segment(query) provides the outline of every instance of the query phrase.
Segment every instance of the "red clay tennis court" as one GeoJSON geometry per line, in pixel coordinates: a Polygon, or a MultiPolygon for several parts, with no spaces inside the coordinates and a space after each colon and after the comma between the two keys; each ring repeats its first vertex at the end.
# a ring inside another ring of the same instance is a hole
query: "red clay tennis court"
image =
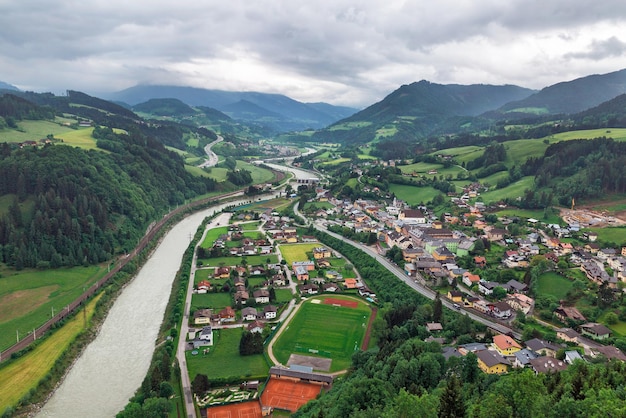
{"type": "Polygon", "coordinates": [[[255,401],[245,402],[219,406],[211,407],[207,409],[207,418],[261,418],[262,416],[260,403],[256,399],[255,401]]]}
{"type": "Polygon", "coordinates": [[[323,303],[325,304],[343,306],[341,307],[357,308],[358,306],[358,302],[354,301],[345,300],[330,298],[325,298],[323,303]]]}
{"type": "Polygon", "coordinates": [[[298,382],[286,378],[280,379],[270,378],[265,388],[261,397],[261,401],[264,406],[269,406],[294,412],[310,400],[315,399],[322,389],[321,385],[317,384],[298,382]]]}

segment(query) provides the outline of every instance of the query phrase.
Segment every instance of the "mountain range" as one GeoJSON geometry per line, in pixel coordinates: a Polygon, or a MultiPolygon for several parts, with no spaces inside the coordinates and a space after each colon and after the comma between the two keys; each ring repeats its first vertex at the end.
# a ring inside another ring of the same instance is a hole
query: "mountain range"
{"type": "Polygon", "coordinates": [[[254,92],[236,92],[176,86],[139,85],[114,93],[103,95],[103,97],[113,101],[125,103],[132,108],[151,99],[174,98],[190,106],[200,106],[213,108],[225,114],[234,119],[254,124],[268,126],[279,132],[313,129],[320,129],[355,113],[357,109],[323,103],[306,103],[300,102],[283,95],[254,92]]]}
{"type": "MultiPolygon", "coordinates": [[[[425,80],[401,86],[380,101],[361,110],[324,103],[303,103],[283,95],[254,92],[237,92],[176,86],[140,85],[117,92],[99,96],[120,104],[130,110],[154,115],[184,118],[199,112],[221,123],[242,123],[259,128],[267,134],[294,131],[317,130],[311,139],[318,141],[327,141],[364,143],[378,138],[393,139],[412,139],[451,133],[479,131],[499,122],[578,113],[597,106],[626,92],[626,69],[604,74],[597,74],[555,84],[538,91],[513,85],[490,85],[480,84],[466,85],[433,83],[425,80]]],[[[0,90],[16,91],[15,86],[0,82],[0,90]]]]}

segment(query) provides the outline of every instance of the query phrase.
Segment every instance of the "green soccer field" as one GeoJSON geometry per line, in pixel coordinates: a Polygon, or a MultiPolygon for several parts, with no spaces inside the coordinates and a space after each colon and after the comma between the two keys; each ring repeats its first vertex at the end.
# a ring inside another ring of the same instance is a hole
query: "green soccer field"
{"type": "Polygon", "coordinates": [[[370,308],[363,302],[355,298],[349,298],[333,295],[314,298],[321,301],[327,297],[338,299],[344,299],[358,302],[358,307],[354,308],[335,306],[322,303],[316,304],[306,300],[273,346],[274,353],[278,361],[286,365],[291,354],[332,358],[331,372],[342,370],[350,366],[353,353],[361,348],[362,343],[371,313],[370,308]],[[308,350],[317,350],[320,354],[315,354],[308,350]]]}

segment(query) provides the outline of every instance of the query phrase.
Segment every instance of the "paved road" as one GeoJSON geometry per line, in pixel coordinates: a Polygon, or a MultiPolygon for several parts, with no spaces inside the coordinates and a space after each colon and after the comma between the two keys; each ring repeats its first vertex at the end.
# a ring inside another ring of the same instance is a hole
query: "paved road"
{"type": "MultiPolygon", "coordinates": [[[[319,222],[313,222],[312,225],[317,229],[358,248],[374,258],[397,277],[414,290],[426,297],[432,300],[435,298],[436,292],[421,284],[425,281],[422,276],[418,273],[415,279],[407,276],[405,272],[397,266],[371,248],[363,244],[348,239],[338,234],[331,232],[319,222]]],[[[484,317],[464,308],[457,309],[452,302],[442,298],[442,305],[449,309],[458,311],[474,320],[483,324],[497,331],[505,334],[510,332],[516,338],[521,338],[521,334],[508,327],[484,317]]]]}
{"type": "MultiPolygon", "coordinates": [[[[187,343],[187,335],[189,331],[189,315],[193,290],[196,267],[196,255],[194,251],[194,256],[190,273],[190,277],[187,291],[183,316],[180,329],[179,342],[176,355],[180,366],[181,374],[181,383],[187,418],[196,418],[194,402],[188,370],[186,363],[185,350],[187,343]]],[[[203,243],[204,236],[208,230],[222,224],[228,224],[231,213],[222,213],[217,216],[207,225],[202,238],[198,243],[203,243]]]]}
{"type": "Polygon", "coordinates": [[[216,140],[205,146],[204,150],[208,157],[208,159],[204,162],[198,166],[201,168],[210,167],[212,167],[216,165],[218,161],[218,157],[211,149],[214,145],[222,141],[223,141],[223,137],[219,135],[218,135],[216,140]]]}

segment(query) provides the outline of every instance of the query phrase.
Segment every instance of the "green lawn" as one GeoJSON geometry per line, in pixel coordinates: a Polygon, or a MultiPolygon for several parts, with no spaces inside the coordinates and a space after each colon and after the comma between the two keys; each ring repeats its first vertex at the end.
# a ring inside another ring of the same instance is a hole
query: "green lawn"
{"type": "Polygon", "coordinates": [[[283,244],[277,247],[284,258],[289,267],[295,261],[305,261],[310,259],[307,253],[311,253],[314,248],[322,246],[320,243],[305,243],[303,244],[283,244]]]}
{"type": "Polygon", "coordinates": [[[553,296],[559,300],[565,299],[567,292],[571,289],[573,282],[562,276],[554,272],[548,272],[540,275],[537,287],[537,292],[541,295],[549,295],[553,296]]]}
{"type": "MultiPolygon", "coordinates": [[[[353,353],[360,349],[371,312],[370,308],[361,300],[354,298],[347,299],[358,301],[358,308],[338,307],[321,303],[315,304],[309,300],[305,301],[296,314],[275,343],[273,349],[277,360],[283,364],[287,363],[289,356],[293,353],[312,356],[317,356],[307,350],[316,350],[330,354],[321,357],[332,357],[331,371],[343,370],[350,366],[353,353]]],[[[333,298],[347,298],[340,296],[332,295],[333,298]]],[[[314,299],[322,299],[326,296],[314,299]]]]}
{"type": "Polygon", "coordinates": [[[205,248],[211,248],[216,240],[219,236],[228,232],[228,226],[220,227],[209,229],[205,236],[204,241],[199,245],[205,248]]]}
{"type": "Polygon", "coordinates": [[[239,356],[239,344],[243,328],[236,328],[234,329],[228,329],[214,330],[214,346],[210,347],[208,354],[203,355],[201,349],[198,355],[192,355],[190,351],[186,352],[186,357],[190,379],[193,380],[197,374],[204,374],[208,376],[209,380],[233,378],[240,378],[241,381],[253,378],[263,378],[267,376],[269,370],[269,366],[263,354],[244,356],[239,356]]]}
{"type": "Polygon", "coordinates": [[[83,292],[85,288],[90,286],[103,276],[107,271],[106,267],[90,266],[59,269],[49,269],[44,271],[34,270],[25,270],[18,272],[7,270],[1,271],[2,277],[0,281],[0,349],[5,349],[16,342],[17,332],[23,335],[38,327],[51,317],[53,311],[57,313],[72,302],[83,292]]]}
{"type": "Polygon", "coordinates": [[[276,298],[276,302],[280,304],[281,303],[286,303],[293,299],[293,295],[290,289],[275,289],[276,298]]]}
{"type": "Polygon", "coordinates": [[[230,293],[224,293],[220,292],[220,293],[192,294],[191,311],[200,308],[207,308],[216,310],[220,310],[228,306],[233,306],[233,299],[230,293]]]}
{"type": "Polygon", "coordinates": [[[431,187],[421,187],[406,185],[395,184],[391,183],[389,186],[389,191],[395,194],[397,198],[404,201],[410,205],[416,205],[422,203],[426,203],[432,200],[436,195],[441,194],[441,192],[431,187]]]}
{"type": "MultiPolygon", "coordinates": [[[[233,266],[240,265],[245,257],[231,256],[221,257],[203,259],[198,260],[201,261],[203,266],[207,267],[219,267],[222,263],[226,266],[233,266]]],[[[259,265],[266,264],[269,257],[269,263],[277,263],[278,259],[277,255],[271,254],[268,255],[245,256],[248,265],[259,265]]]]}

